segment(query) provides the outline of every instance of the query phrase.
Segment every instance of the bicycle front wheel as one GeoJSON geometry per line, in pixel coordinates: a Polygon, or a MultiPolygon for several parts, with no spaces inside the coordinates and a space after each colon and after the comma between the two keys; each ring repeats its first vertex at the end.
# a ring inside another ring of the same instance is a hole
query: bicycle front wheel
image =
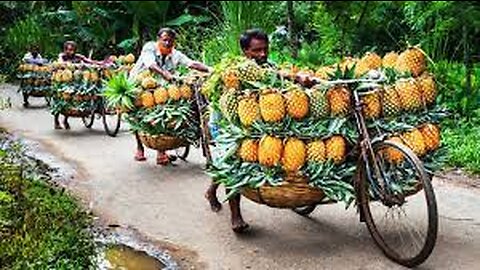
{"type": "Polygon", "coordinates": [[[438,216],[435,195],[431,183],[431,178],[427,173],[418,157],[407,147],[399,143],[388,141],[382,141],[373,144],[374,157],[369,158],[368,163],[362,162],[359,168],[359,181],[358,190],[360,207],[367,226],[375,242],[388,258],[406,267],[414,267],[424,262],[432,252],[436,241],[438,228],[438,216]]]}

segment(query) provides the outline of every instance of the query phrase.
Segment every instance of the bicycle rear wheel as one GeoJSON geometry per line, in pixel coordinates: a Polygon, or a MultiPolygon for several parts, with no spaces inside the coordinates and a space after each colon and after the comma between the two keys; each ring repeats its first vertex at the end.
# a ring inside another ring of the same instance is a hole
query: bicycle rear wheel
{"type": "Polygon", "coordinates": [[[121,125],[121,112],[114,109],[103,107],[107,105],[103,104],[102,108],[101,107],[102,120],[105,132],[111,137],[115,137],[118,133],[121,125]]]}
{"type": "Polygon", "coordinates": [[[436,241],[438,228],[438,216],[435,195],[431,183],[431,178],[427,173],[418,157],[408,148],[398,143],[387,141],[381,141],[372,145],[375,158],[366,163],[362,162],[359,168],[359,178],[358,189],[360,207],[367,226],[375,242],[388,258],[404,266],[413,267],[422,263],[429,257],[433,250],[436,241]],[[380,170],[378,176],[372,168],[376,164],[380,170]]]}

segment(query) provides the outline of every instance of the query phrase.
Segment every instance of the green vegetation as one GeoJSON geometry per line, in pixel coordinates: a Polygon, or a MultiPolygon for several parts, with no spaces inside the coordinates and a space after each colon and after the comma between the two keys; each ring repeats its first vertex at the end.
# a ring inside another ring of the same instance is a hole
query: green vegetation
{"type": "Polygon", "coordinates": [[[91,223],[90,217],[78,206],[76,201],[61,190],[52,188],[45,183],[46,177],[45,171],[49,168],[41,163],[26,156],[18,143],[10,142],[5,133],[0,133],[0,269],[91,269],[94,265],[95,247],[92,234],[88,230],[91,223]]]}

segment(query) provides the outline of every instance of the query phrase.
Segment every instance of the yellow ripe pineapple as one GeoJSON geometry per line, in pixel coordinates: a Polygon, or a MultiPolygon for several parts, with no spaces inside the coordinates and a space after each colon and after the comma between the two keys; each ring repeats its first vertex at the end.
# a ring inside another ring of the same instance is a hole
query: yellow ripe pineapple
{"type": "Polygon", "coordinates": [[[421,74],[425,71],[426,67],[425,55],[419,48],[415,47],[410,47],[399,55],[395,67],[398,71],[403,72],[410,72],[415,78],[421,74]]]}
{"type": "Polygon", "coordinates": [[[97,72],[96,71],[92,71],[90,74],[90,81],[94,82],[98,82],[99,80],[99,76],[97,72]]]}
{"type": "Polygon", "coordinates": [[[271,89],[265,91],[260,95],[259,102],[260,113],[264,121],[269,122],[279,122],[284,118],[285,114],[285,103],[282,94],[275,90],[271,89]]]}
{"type": "Polygon", "coordinates": [[[258,158],[258,142],[254,140],[250,139],[245,139],[247,140],[243,140],[238,150],[238,154],[241,159],[246,162],[257,162],[258,158]]]}
{"type": "Polygon", "coordinates": [[[64,82],[68,82],[72,81],[73,77],[73,74],[71,70],[67,69],[65,70],[63,70],[61,77],[61,81],[64,82]]]}
{"type": "Polygon", "coordinates": [[[378,92],[374,92],[367,95],[361,97],[361,99],[364,105],[363,110],[364,114],[367,119],[372,119],[379,118],[381,114],[382,106],[378,92]]]}
{"type": "Polygon", "coordinates": [[[386,54],[385,55],[382,60],[382,66],[385,68],[395,68],[396,63],[399,56],[396,52],[393,51],[386,54]]]}
{"type": "Polygon", "coordinates": [[[298,120],[302,119],[308,115],[309,109],[309,98],[305,91],[298,87],[294,86],[289,89],[285,96],[287,103],[287,113],[293,118],[298,120]]]}
{"type": "Polygon", "coordinates": [[[419,129],[423,136],[425,144],[427,151],[432,151],[438,149],[440,145],[440,128],[437,126],[433,124],[429,123],[422,125],[419,129]]]}
{"type": "Polygon", "coordinates": [[[258,160],[260,164],[265,166],[270,167],[278,165],[280,161],[282,156],[283,148],[282,139],[266,135],[261,139],[259,143],[258,156],[258,160]]]}
{"type": "Polygon", "coordinates": [[[350,106],[350,93],[346,87],[342,85],[338,85],[328,90],[327,94],[327,98],[330,108],[330,112],[332,117],[344,117],[348,113],[350,106]]]}
{"type": "Polygon", "coordinates": [[[355,72],[355,77],[360,77],[365,74],[370,70],[368,63],[364,61],[360,60],[355,67],[354,74],[355,72]]]}
{"type": "Polygon", "coordinates": [[[306,157],[306,147],[304,143],[300,140],[296,138],[289,138],[285,143],[283,150],[282,162],[283,168],[287,172],[293,173],[298,171],[305,163],[306,157]]]}
{"type": "Polygon", "coordinates": [[[389,116],[394,116],[400,113],[402,109],[402,104],[400,98],[400,97],[394,86],[386,86],[383,92],[382,99],[383,108],[382,108],[384,116],[391,117],[389,116]]]}
{"type": "Polygon", "coordinates": [[[241,98],[238,104],[237,111],[240,121],[243,125],[247,127],[251,126],[254,122],[260,118],[260,113],[259,106],[254,95],[250,94],[247,94],[241,98]]]}
{"type": "Polygon", "coordinates": [[[418,156],[422,156],[425,154],[427,150],[424,138],[422,134],[419,129],[415,128],[412,130],[407,132],[402,135],[402,138],[407,146],[411,148],[414,153],[418,156]]]}
{"type": "Polygon", "coordinates": [[[156,104],[164,104],[167,102],[169,97],[168,92],[165,88],[161,87],[155,90],[153,94],[154,96],[155,105],[156,104]]]}
{"type": "Polygon", "coordinates": [[[231,69],[222,74],[222,81],[226,89],[237,89],[237,91],[240,87],[240,82],[238,78],[238,75],[236,71],[237,70],[231,69]]]}
{"type": "Polygon", "coordinates": [[[180,89],[175,85],[170,85],[167,90],[168,92],[169,98],[173,99],[171,100],[177,101],[181,99],[182,95],[180,89]]]}
{"type": "Polygon", "coordinates": [[[329,74],[333,74],[335,72],[335,68],[331,66],[323,66],[325,67],[320,67],[315,73],[315,77],[325,80],[328,80],[330,76],[329,75],[329,74]]]}
{"type": "Polygon", "coordinates": [[[192,98],[193,94],[193,92],[190,86],[186,84],[185,84],[180,87],[181,97],[188,100],[192,98]]]}
{"type": "Polygon", "coordinates": [[[400,79],[395,83],[395,88],[399,96],[404,110],[408,111],[411,110],[415,110],[420,108],[423,106],[421,94],[420,90],[417,83],[414,79],[400,79]]]}
{"type": "Polygon", "coordinates": [[[433,104],[435,101],[437,93],[436,89],[436,85],[432,75],[424,73],[423,75],[417,78],[417,82],[421,93],[423,102],[427,105],[433,104]]]}
{"type": "MultiPolygon", "coordinates": [[[[387,161],[390,163],[395,164],[399,164],[403,162],[404,160],[404,155],[398,150],[392,147],[386,147],[383,152],[387,161]]],[[[392,137],[387,140],[393,142],[403,145],[404,145],[403,141],[398,137],[392,137]]]]}
{"type": "Polygon", "coordinates": [[[321,140],[315,140],[317,141],[310,142],[307,146],[307,160],[312,162],[321,163],[326,161],[326,148],[325,143],[321,140]]]}
{"type": "Polygon", "coordinates": [[[133,64],[135,61],[135,56],[131,53],[127,55],[126,55],[124,59],[125,63],[128,64],[133,64]]]}
{"type": "Polygon", "coordinates": [[[141,84],[142,88],[146,90],[147,89],[154,89],[157,85],[157,84],[156,80],[152,77],[146,77],[142,79],[141,84]]]}
{"type": "Polygon", "coordinates": [[[361,61],[366,63],[367,67],[371,70],[372,69],[377,69],[381,67],[382,63],[382,59],[379,55],[374,52],[367,52],[361,60],[361,61]]]}
{"type": "Polygon", "coordinates": [[[141,95],[141,98],[142,106],[146,108],[150,108],[155,106],[155,101],[154,97],[152,93],[148,91],[144,91],[141,95]]]}
{"type": "Polygon", "coordinates": [[[335,164],[339,164],[343,162],[346,156],[347,146],[345,139],[341,136],[337,135],[331,137],[325,141],[326,150],[326,154],[327,160],[332,160],[335,164]]]}

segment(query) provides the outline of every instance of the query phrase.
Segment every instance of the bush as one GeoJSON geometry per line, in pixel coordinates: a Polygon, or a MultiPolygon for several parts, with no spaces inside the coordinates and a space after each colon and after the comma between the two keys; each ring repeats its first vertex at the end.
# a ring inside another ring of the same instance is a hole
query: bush
{"type": "Polygon", "coordinates": [[[449,151],[448,163],[452,166],[465,168],[469,172],[479,174],[480,172],[480,127],[477,125],[463,123],[455,128],[446,128],[443,132],[442,138],[449,151]]]}

